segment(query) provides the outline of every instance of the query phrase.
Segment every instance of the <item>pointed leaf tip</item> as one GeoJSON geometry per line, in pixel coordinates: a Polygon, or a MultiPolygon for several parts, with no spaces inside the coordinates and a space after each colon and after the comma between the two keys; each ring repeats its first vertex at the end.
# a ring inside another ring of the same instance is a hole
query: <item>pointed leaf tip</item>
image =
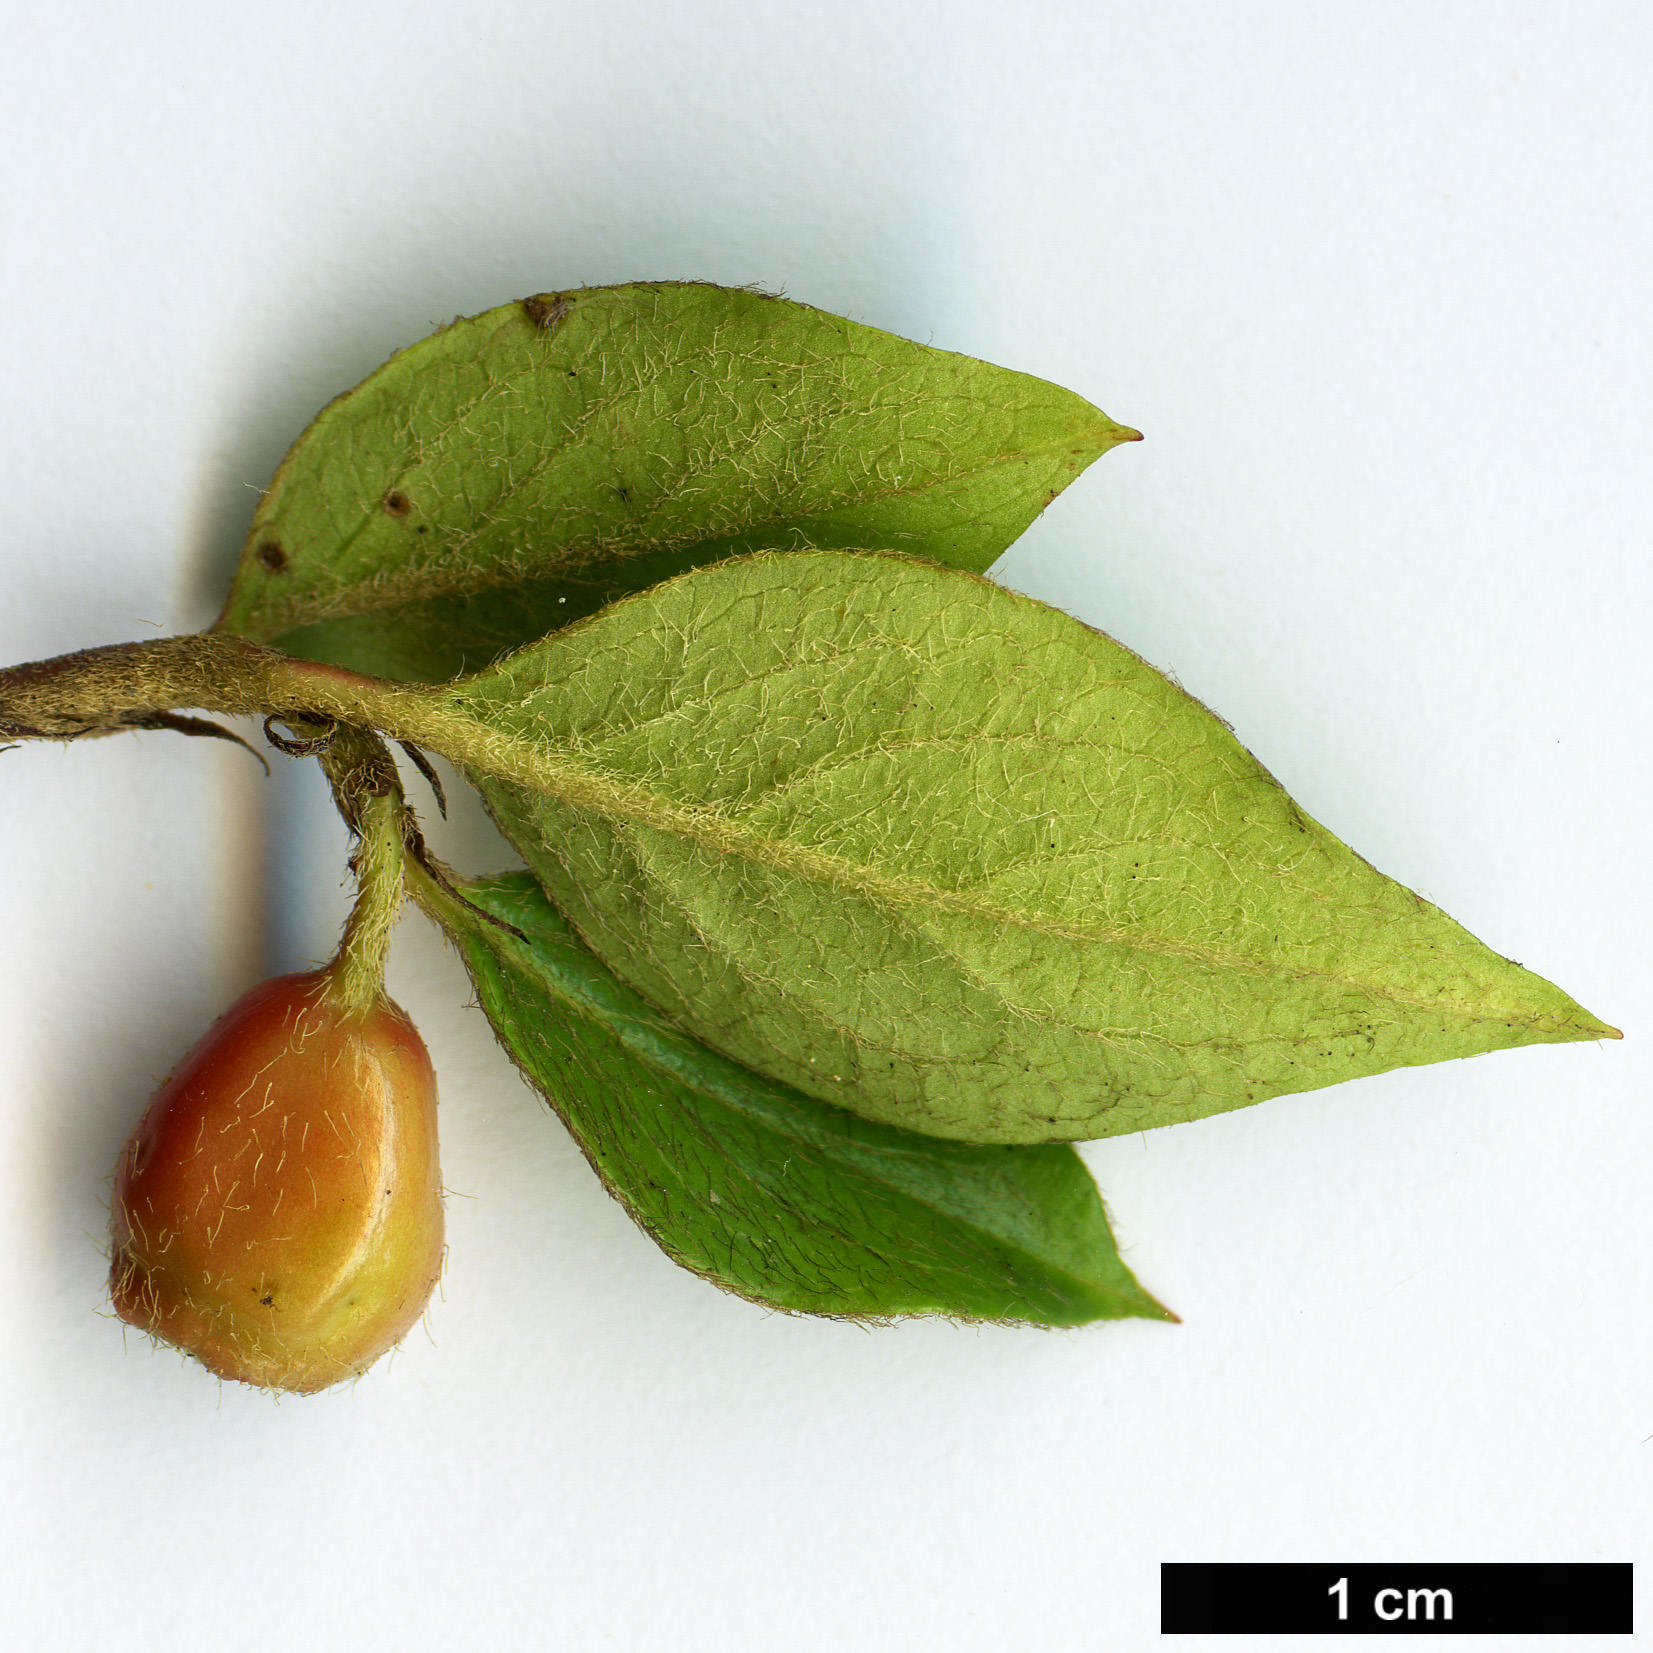
{"type": "Polygon", "coordinates": [[[584,948],[527,873],[467,883],[468,908],[422,881],[423,898],[459,945],[495,1032],[527,1077],[554,1105],[611,1192],[673,1259],[724,1288],[775,1309],[874,1320],[913,1314],[1062,1327],[1120,1318],[1176,1319],[1143,1289],[1119,1258],[1096,1185],[1075,1150],[1057,1145],[999,1149],[944,1142],[868,1122],[731,1063],[674,1029],[584,948]],[[477,908],[517,927],[510,933],[477,919],[477,908]]]}

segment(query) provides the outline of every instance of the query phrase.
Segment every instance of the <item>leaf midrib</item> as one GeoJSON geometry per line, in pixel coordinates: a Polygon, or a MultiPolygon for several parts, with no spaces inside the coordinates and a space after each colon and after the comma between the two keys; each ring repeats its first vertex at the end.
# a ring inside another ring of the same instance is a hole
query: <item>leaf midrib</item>
{"type": "Polygon", "coordinates": [[[721,854],[846,889],[900,911],[954,912],[1063,939],[1096,942],[1239,974],[1288,980],[1334,982],[1399,1006],[1452,1015],[1466,1022],[1560,1022],[1535,1011],[1465,1004],[1461,999],[1412,993],[1364,978],[1255,960],[1204,945],[1117,926],[1072,924],[946,891],[925,880],[890,874],[757,832],[723,812],[677,802],[583,764],[550,742],[536,743],[501,734],[465,715],[448,712],[407,732],[388,726],[386,732],[441,751],[470,753],[458,760],[484,788],[490,778],[543,794],[571,808],[673,834],[721,854]]]}
{"type": "MultiPolygon", "coordinates": [[[[461,589],[467,595],[489,590],[549,583],[598,564],[671,553],[699,543],[714,544],[790,527],[806,532],[808,525],[847,510],[870,509],[896,499],[918,501],[940,490],[960,486],[1013,466],[1077,449],[1071,440],[998,453],[979,465],[960,469],[917,488],[892,487],[850,495],[835,504],[752,520],[712,535],[698,530],[649,540],[603,534],[564,543],[553,550],[524,560],[495,560],[483,566],[454,562],[449,568],[440,567],[456,547],[467,547],[481,537],[481,530],[450,538],[430,561],[375,578],[371,585],[349,580],[264,602],[265,611],[273,616],[260,633],[274,636],[303,626],[400,610],[419,602],[443,600],[461,589]]],[[[337,540],[332,557],[339,561],[376,519],[368,510],[358,524],[337,540]]],[[[680,495],[679,479],[650,506],[651,516],[680,495]]],[[[412,472],[404,469],[389,480],[395,486],[407,486],[412,472]]],[[[567,450],[566,441],[539,462],[539,469],[567,450]]],[[[254,525],[253,536],[269,528],[268,518],[254,525]]]]}

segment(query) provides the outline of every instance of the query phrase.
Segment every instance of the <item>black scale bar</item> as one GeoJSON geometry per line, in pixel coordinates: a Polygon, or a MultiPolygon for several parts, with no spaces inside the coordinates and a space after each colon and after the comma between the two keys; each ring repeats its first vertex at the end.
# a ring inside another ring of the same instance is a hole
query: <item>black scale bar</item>
{"type": "Polygon", "coordinates": [[[1633,1568],[1631,1563],[1339,1564],[1161,1563],[1161,1634],[1264,1634],[1628,1634],[1633,1632],[1633,1568]]]}

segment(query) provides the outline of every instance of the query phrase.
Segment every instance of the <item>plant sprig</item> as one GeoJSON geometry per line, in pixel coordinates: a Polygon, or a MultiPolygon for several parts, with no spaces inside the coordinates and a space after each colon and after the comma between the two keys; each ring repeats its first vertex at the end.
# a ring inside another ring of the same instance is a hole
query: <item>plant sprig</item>
{"type": "Polygon", "coordinates": [[[1067,1141],[1161,1126],[1390,1068],[1523,1044],[1619,1036],[1549,982],[1495,954],[1306,817],[1217,718],[1118,643],[978,576],[1067,482],[1130,432],[1066,390],[744,290],[655,284],[542,295],[439,330],[325,409],[288,456],[260,506],[222,616],[208,634],[97,649],[0,673],[0,739],[82,739],[146,727],[224,734],[183,710],[263,715],[282,750],[320,758],[359,846],[358,998],[371,999],[401,882],[460,949],[494,1029],[530,1082],[550,1097],[608,1187],[672,1257],[723,1286],[776,1308],[874,1319],[919,1312],[1058,1325],[1131,1315],[1168,1317],[1119,1262],[1097,1190],[1067,1141]],[[385,743],[446,757],[478,791],[530,871],[462,880],[430,859],[385,743]]]}

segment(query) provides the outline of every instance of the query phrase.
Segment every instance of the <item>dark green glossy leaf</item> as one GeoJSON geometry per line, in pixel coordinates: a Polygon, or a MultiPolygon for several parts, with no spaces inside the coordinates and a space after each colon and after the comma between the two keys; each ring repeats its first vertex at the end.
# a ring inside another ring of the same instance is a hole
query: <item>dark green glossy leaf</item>
{"type": "Polygon", "coordinates": [[[982,571],[1087,464],[1132,433],[1072,393],[1035,378],[922,346],[780,298],[701,284],[654,283],[547,294],[455,323],[402,352],[320,414],[289,453],[260,504],[219,627],[304,657],[389,677],[437,682],[474,668],[624,594],[740,551],[879,544],[982,571]]]}
{"type": "Polygon", "coordinates": [[[994,1148],[940,1142],[862,1120],[741,1068],[688,1038],[615,978],[575,937],[526,872],[468,883],[466,897],[524,932],[525,942],[481,921],[434,888],[423,892],[460,947],[497,1034],[524,1073],[551,1101],[612,1193],[675,1260],[741,1296],[781,1309],[869,1318],[920,1313],[1060,1325],[1123,1317],[1174,1318],[1142,1290],[1119,1259],[1094,1182],[1074,1151],[1064,1147],[994,1148]]]}

